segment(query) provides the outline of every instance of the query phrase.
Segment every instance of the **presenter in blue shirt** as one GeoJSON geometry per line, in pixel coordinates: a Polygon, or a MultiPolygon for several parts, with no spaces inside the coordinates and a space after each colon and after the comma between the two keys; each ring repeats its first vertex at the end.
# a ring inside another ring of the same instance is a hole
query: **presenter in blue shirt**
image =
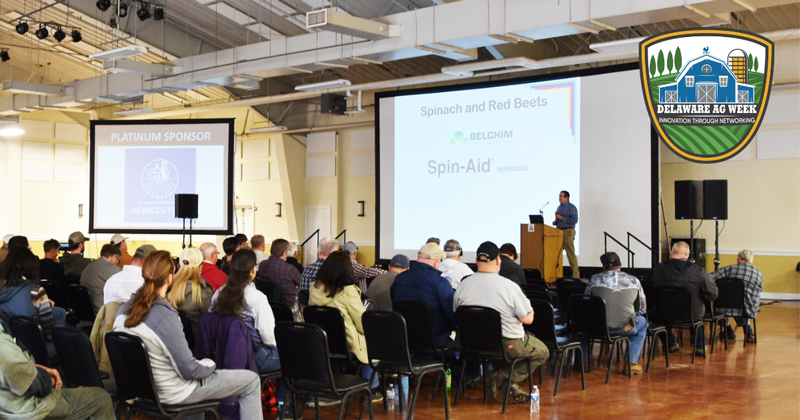
{"type": "Polygon", "coordinates": [[[568,191],[561,191],[559,195],[559,200],[560,204],[555,213],[556,219],[552,224],[563,231],[563,246],[566,251],[573,278],[580,278],[579,268],[574,246],[575,232],[575,226],[578,221],[578,212],[576,206],[569,202],[570,195],[568,191]]]}

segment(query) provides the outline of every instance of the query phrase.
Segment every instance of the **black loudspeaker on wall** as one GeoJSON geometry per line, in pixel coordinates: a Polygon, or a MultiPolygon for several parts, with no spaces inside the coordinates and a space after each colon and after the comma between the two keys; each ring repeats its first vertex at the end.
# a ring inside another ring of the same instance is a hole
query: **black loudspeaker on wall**
{"type": "Polygon", "coordinates": [[[714,220],[726,220],[728,217],[728,207],[727,180],[703,180],[703,219],[714,220]]]}
{"type": "Polygon", "coordinates": [[[346,98],[344,95],[332,94],[321,94],[321,113],[326,114],[332,114],[345,115],[346,107],[347,107],[346,98]]]}
{"type": "Polygon", "coordinates": [[[703,219],[703,182],[699,181],[685,180],[687,181],[675,181],[675,219],[703,219]]]}
{"type": "Polygon", "coordinates": [[[175,194],[175,218],[185,218],[194,219],[198,218],[198,194],[175,194]]]}

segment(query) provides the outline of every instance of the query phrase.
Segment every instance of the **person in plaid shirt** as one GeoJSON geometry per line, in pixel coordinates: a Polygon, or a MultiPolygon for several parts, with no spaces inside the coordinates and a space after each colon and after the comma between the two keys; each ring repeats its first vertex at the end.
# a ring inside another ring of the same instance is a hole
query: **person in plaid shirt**
{"type": "MultiPolygon", "coordinates": [[[[760,299],[760,295],[763,285],[763,275],[759,269],[752,264],[753,258],[753,254],[751,250],[743,249],[737,254],[737,264],[725,267],[713,273],[712,277],[715,281],[719,279],[726,278],[738,279],[744,281],[745,291],[745,310],[729,308],[717,308],[723,314],[734,318],[738,327],[742,326],[745,332],[747,342],[755,342],[752,329],[749,323],[749,318],[754,318],[759,311],[760,299]]],[[[727,339],[735,339],[734,331],[728,324],[727,339]]],[[[724,333],[720,333],[720,337],[724,337],[724,333]]]]}
{"type": "Polygon", "coordinates": [[[285,302],[291,307],[295,308],[296,298],[301,280],[301,276],[297,269],[286,262],[290,245],[287,240],[278,238],[273,241],[270,250],[270,258],[260,263],[257,270],[258,281],[270,281],[276,283],[283,289],[285,302]]]}
{"type": "Polygon", "coordinates": [[[367,288],[367,279],[376,277],[387,272],[385,270],[375,267],[366,267],[356,261],[358,248],[354,242],[348,241],[343,245],[343,250],[349,252],[356,280],[361,290],[362,294],[366,294],[367,288]]]}
{"type": "Polygon", "coordinates": [[[317,274],[322,264],[331,252],[335,251],[338,247],[338,242],[334,239],[327,237],[321,240],[318,247],[318,257],[316,261],[305,268],[302,274],[302,279],[300,285],[300,290],[308,290],[313,282],[314,282],[317,274]]]}

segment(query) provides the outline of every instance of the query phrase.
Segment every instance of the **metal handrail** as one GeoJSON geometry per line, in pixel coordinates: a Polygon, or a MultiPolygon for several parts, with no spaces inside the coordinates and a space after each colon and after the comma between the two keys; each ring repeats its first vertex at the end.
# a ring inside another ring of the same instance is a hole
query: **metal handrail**
{"type": "Polygon", "coordinates": [[[343,243],[345,243],[347,242],[346,237],[346,233],[347,229],[345,229],[337,235],[334,239],[338,239],[340,236],[344,236],[343,239],[343,243]]]}
{"type": "Polygon", "coordinates": [[[620,246],[627,251],[628,257],[628,267],[631,271],[633,268],[633,263],[635,255],[635,252],[633,251],[627,246],[619,241],[611,235],[604,231],[604,252],[607,253],[608,251],[607,242],[609,238],[620,246]]]}

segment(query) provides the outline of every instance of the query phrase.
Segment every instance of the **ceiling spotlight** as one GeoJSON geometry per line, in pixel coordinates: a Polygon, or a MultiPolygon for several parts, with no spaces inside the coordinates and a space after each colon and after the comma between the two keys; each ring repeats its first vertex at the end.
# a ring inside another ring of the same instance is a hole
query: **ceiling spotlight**
{"type": "Polygon", "coordinates": [[[154,9],[154,20],[158,21],[164,19],[165,13],[165,11],[163,7],[159,7],[157,5],[154,9]]]}
{"type": "Polygon", "coordinates": [[[7,49],[3,49],[1,50],[0,51],[0,61],[5,62],[10,60],[10,57],[7,49]]]}
{"type": "Polygon", "coordinates": [[[96,7],[100,10],[102,11],[106,11],[111,5],[111,1],[109,0],[98,0],[96,3],[96,7]]]}
{"type": "Polygon", "coordinates": [[[82,36],[81,32],[77,29],[73,29],[71,33],[72,41],[76,43],[81,41],[82,40],[82,36]]]}
{"type": "Polygon", "coordinates": [[[115,18],[113,17],[111,17],[109,21],[109,25],[112,29],[116,29],[117,27],[117,22],[115,18]]]}
{"type": "Polygon", "coordinates": [[[48,37],[49,33],[45,25],[41,24],[39,29],[37,29],[35,33],[38,39],[42,40],[48,37]]]}
{"type": "Polygon", "coordinates": [[[129,3],[120,1],[118,12],[118,17],[123,18],[127,16],[128,12],[128,4],[129,3]]]}
{"type": "Polygon", "coordinates": [[[137,11],[137,15],[140,21],[144,21],[150,18],[151,17],[151,13],[149,7],[150,6],[146,3],[142,2],[141,6],[137,11]]]}
{"type": "Polygon", "coordinates": [[[22,21],[16,25],[16,32],[21,35],[23,35],[28,32],[29,27],[27,23],[22,21]]]}
{"type": "Polygon", "coordinates": [[[66,34],[64,32],[61,27],[58,27],[56,31],[55,31],[53,35],[55,39],[59,42],[66,38],[66,34]]]}

